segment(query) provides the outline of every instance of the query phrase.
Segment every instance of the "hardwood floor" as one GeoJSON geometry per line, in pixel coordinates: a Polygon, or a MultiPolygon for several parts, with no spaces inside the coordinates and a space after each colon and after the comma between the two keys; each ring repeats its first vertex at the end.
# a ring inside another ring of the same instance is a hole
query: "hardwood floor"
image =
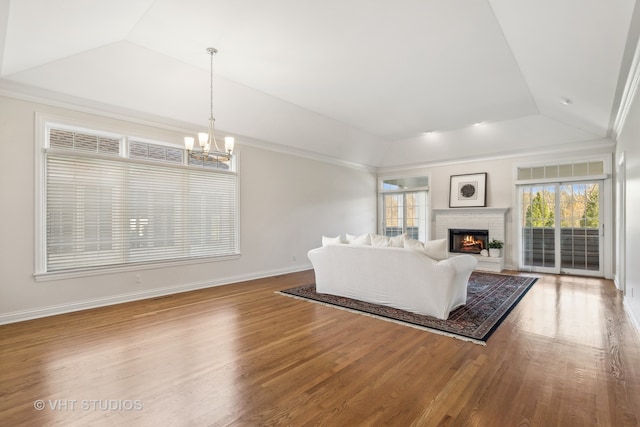
{"type": "Polygon", "coordinates": [[[640,424],[640,340],[623,309],[622,298],[609,280],[543,275],[489,340],[486,347],[280,295],[274,291],[314,281],[310,271],[2,326],[0,330],[0,426],[91,426],[308,425],[349,426],[359,425],[436,426],[635,426],[640,424]]]}

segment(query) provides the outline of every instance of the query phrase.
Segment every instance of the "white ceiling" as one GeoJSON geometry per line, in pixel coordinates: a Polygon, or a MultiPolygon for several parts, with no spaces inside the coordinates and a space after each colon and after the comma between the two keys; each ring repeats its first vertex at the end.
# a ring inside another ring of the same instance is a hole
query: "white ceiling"
{"type": "Polygon", "coordinates": [[[217,127],[226,133],[332,157],[373,166],[407,165],[562,147],[608,138],[628,69],[621,68],[630,49],[627,41],[636,0],[326,0],[320,1],[268,0],[0,0],[0,83],[90,105],[123,109],[166,119],[198,130],[207,124],[209,104],[209,57],[205,49],[211,45],[220,51],[214,59],[215,88],[214,101],[217,127]],[[566,97],[573,102],[567,106],[559,102],[566,97]]]}

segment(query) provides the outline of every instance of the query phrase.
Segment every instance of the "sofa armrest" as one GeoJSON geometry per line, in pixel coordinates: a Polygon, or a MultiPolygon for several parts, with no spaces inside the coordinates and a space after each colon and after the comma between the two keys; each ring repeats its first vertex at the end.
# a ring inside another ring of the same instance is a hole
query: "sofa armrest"
{"type": "Polygon", "coordinates": [[[437,263],[449,264],[453,267],[457,274],[469,272],[477,267],[477,260],[473,256],[469,255],[456,255],[440,261],[437,263]]]}
{"type": "MultiPolygon", "coordinates": [[[[473,270],[477,265],[477,261],[473,256],[466,254],[455,256],[438,262],[438,265],[446,266],[448,268],[452,270],[451,286],[449,288],[449,299],[452,303],[449,311],[451,311],[465,304],[467,299],[467,293],[468,281],[473,270]]],[[[448,317],[448,312],[446,317],[448,317]]]]}

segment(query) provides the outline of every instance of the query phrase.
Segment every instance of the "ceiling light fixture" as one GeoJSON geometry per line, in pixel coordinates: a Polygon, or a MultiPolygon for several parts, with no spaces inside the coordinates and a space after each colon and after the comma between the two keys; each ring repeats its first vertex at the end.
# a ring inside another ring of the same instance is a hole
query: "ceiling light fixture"
{"type": "Polygon", "coordinates": [[[572,104],[574,102],[570,99],[565,97],[566,98],[561,98],[561,104],[566,105],[564,106],[572,104]]]}
{"type": "Polygon", "coordinates": [[[484,122],[477,122],[473,124],[474,127],[478,127],[483,125],[486,123],[484,122]]]}
{"type": "Polygon", "coordinates": [[[215,134],[215,120],[213,112],[213,56],[218,52],[216,48],[208,47],[207,51],[211,57],[210,72],[210,112],[208,133],[202,132],[198,132],[198,140],[201,150],[200,152],[193,151],[194,141],[194,137],[184,137],[185,147],[188,153],[189,161],[194,160],[201,161],[204,165],[210,162],[215,162],[217,166],[221,162],[227,163],[231,161],[234,145],[234,138],[229,136],[224,138],[225,144],[223,152],[218,146],[215,134]]]}

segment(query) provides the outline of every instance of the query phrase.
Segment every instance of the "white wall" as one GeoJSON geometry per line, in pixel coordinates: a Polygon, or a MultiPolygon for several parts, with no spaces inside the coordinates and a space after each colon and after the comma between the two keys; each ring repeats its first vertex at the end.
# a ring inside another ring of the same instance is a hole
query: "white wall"
{"type": "Polygon", "coordinates": [[[236,145],[240,161],[241,258],[232,260],[184,265],[170,265],[118,273],[44,282],[34,281],[34,162],[35,150],[34,133],[36,112],[65,117],[140,136],[179,144],[185,134],[160,127],[115,119],[7,97],[0,96],[0,198],[2,202],[0,228],[0,323],[169,293],[311,268],[305,252],[320,245],[322,234],[361,233],[375,231],[376,201],[375,176],[371,172],[257,148],[256,141],[244,146],[239,138],[236,145]],[[138,273],[143,283],[135,283],[138,273]]]}
{"type": "MultiPolygon", "coordinates": [[[[181,144],[184,133],[147,123],[143,124],[0,96],[0,198],[2,202],[0,228],[0,323],[111,303],[311,268],[305,253],[320,244],[321,235],[358,234],[376,231],[376,178],[372,172],[260,148],[260,141],[237,141],[240,166],[241,258],[233,260],[176,266],[172,265],[119,273],[37,283],[34,279],[34,145],[35,112],[39,112],[87,122],[143,137],[181,144]],[[136,284],[136,274],[141,275],[142,283],[136,284]]],[[[488,171],[487,207],[512,207],[507,218],[506,263],[509,269],[518,265],[513,242],[516,230],[514,206],[516,202],[512,171],[516,164],[542,162],[550,155],[540,155],[427,166],[419,168],[381,171],[379,177],[425,174],[430,177],[430,208],[448,208],[449,180],[451,175],[488,171]]],[[[627,161],[628,218],[640,208],[640,143],[640,108],[636,100],[618,146],[618,152],[624,151],[627,161]]],[[[627,303],[640,319],[640,271],[632,262],[640,252],[640,227],[630,222],[628,226],[627,275],[627,303]]],[[[572,159],[608,152],[605,147],[553,156],[553,160],[572,159]]]]}
{"type": "MultiPolygon", "coordinates": [[[[515,238],[517,231],[517,196],[514,181],[514,172],[517,165],[568,161],[580,159],[592,156],[599,156],[606,153],[611,153],[611,149],[603,145],[598,148],[588,148],[579,152],[571,152],[548,154],[530,155],[519,157],[515,156],[501,159],[485,160],[454,164],[435,165],[403,170],[389,170],[379,174],[379,178],[406,175],[426,175],[430,177],[429,191],[430,209],[449,209],[449,191],[451,175],[487,172],[487,199],[486,208],[509,208],[506,218],[505,243],[505,268],[517,270],[518,262],[518,256],[515,238]]],[[[612,238],[609,246],[605,248],[605,256],[612,257],[612,238]]],[[[434,238],[435,220],[432,214],[432,223],[430,229],[430,238],[434,238]]]]}
{"type": "Polygon", "coordinates": [[[631,105],[622,130],[619,134],[616,149],[616,162],[624,154],[626,169],[626,230],[623,231],[625,235],[625,263],[626,267],[625,282],[622,287],[625,291],[624,301],[635,322],[637,328],[640,333],[640,263],[640,223],[637,219],[640,211],[640,98],[636,92],[635,98],[631,105]]]}

